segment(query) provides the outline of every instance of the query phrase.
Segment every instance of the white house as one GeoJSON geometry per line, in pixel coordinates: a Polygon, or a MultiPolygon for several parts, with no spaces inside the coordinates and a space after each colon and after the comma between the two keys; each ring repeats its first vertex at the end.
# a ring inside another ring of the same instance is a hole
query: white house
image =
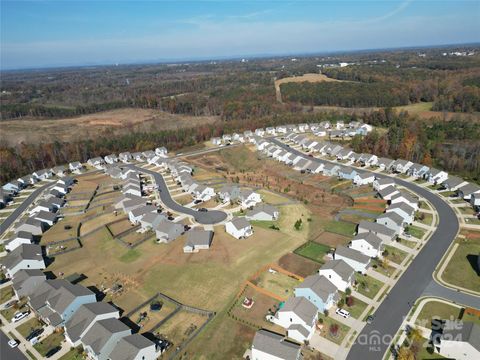
{"type": "Polygon", "coordinates": [[[384,178],[376,178],[373,182],[373,187],[375,191],[379,191],[384,189],[390,186],[394,187],[395,185],[395,183],[393,179],[386,177],[384,178]]]}
{"type": "Polygon", "coordinates": [[[399,215],[395,212],[387,212],[389,213],[384,213],[378,216],[377,215],[376,222],[379,224],[383,225],[388,228],[394,231],[396,232],[394,233],[398,235],[403,232],[404,224],[404,219],[399,215]]]}
{"type": "Polygon", "coordinates": [[[123,162],[124,163],[129,163],[133,158],[130,152],[123,152],[119,154],[119,160],[123,162]]]}
{"type": "Polygon", "coordinates": [[[366,232],[364,233],[360,233],[355,236],[351,241],[349,247],[354,250],[358,251],[367,256],[372,258],[381,257],[383,249],[382,239],[376,235],[370,232],[366,232]]]}
{"type": "Polygon", "coordinates": [[[419,208],[419,199],[411,195],[407,192],[402,190],[398,193],[394,195],[390,198],[390,203],[393,204],[399,203],[403,202],[414,208],[416,212],[419,208]]]}
{"type": "Polygon", "coordinates": [[[440,184],[444,182],[448,179],[448,173],[444,171],[433,168],[431,168],[425,175],[426,180],[431,183],[434,184],[440,184]]]}
{"type": "Polygon", "coordinates": [[[379,237],[384,243],[388,243],[392,241],[395,237],[395,231],[381,224],[363,220],[359,222],[357,229],[357,234],[366,233],[370,232],[379,237]]]}
{"type": "Polygon", "coordinates": [[[166,147],[157,147],[155,150],[156,155],[163,157],[167,157],[167,155],[168,151],[166,147]]]}
{"type": "Polygon", "coordinates": [[[288,337],[302,343],[306,340],[310,340],[312,338],[318,318],[318,311],[317,307],[304,297],[290,297],[284,304],[284,305],[277,313],[274,320],[276,324],[286,329],[288,337]]]}
{"type": "Polygon", "coordinates": [[[19,247],[20,245],[25,244],[32,244],[33,240],[33,236],[32,233],[25,231],[19,231],[7,242],[3,244],[5,244],[5,249],[9,251],[12,251],[19,247]]]}
{"type": "Polygon", "coordinates": [[[215,196],[215,190],[211,187],[210,187],[203,185],[199,185],[193,190],[192,195],[196,200],[207,201],[211,199],[211,198],[215,196]]]}
{"type": "Polygon", "coordinates": [[[336,260],[343,260],[349,265],[357,272],[364,274],[367,270],[370,264],[371,258],[367,256],[356,250],[346,247],[342,246],[338,246],[335,251],[333,257],[336,260]]]}
{"type": "Polygon", "coordinates": [[[445,358],[461,360],[471,360],[480,358],[480,326],[476,323],[464,321],[460,323],[447,320],[443,328],[442,334],[440,336],[440,343],[435,343],[435,347],[439,350],[439,354],[445,358]]]}
{"type": "Polygon", "coordinates": [[[160,354],[160,349],[157,353],[156,344],[141,334],[137,333],[120,338],[113,350],[109,355],[109,359],[117,359],[140,360],[151,360],[158,359],[160,354]]]}
{"type": "Polygon", "coordinates": [[[237,217],[232,220],[226,223],[225,226],[225,231],[229,234],[238,239],[246,238],[252,235],[253,235],[253,229],[250,223],[243,217],[237,217]]]}
{"type": "Polygon", "coordinates": [[[391,200],[393,196],[399,194],[400,192],[393,186],[388,186],[384,188],[379,190],[378,191],[378,192],[382,199],[387,200],[387,201],[391,200]]]}
{"type": "Polygon", "coordinates": [[[409,161],[401,159],[397,159],[392,166],[393,171],[398,172],[396,173],[401,173],[405,174],[413,164],[411,161],[409,161]]]}
{"type": "Polygon", "coordinates": [[[330,282],[334,284],[338,290],[344,292],[347,288],[351,288],[355,279],[354,275],[355,271],[352,267],[342,260],[329,260],[318,270],[318,274],[327,278],[330,282]]]}
{"type": "Polygon", "coordinates": [[[255,135],[262,137],[265,135],[265,130],[262,128],[257,128],[259,129],[255,129],[255,135]]]}
{"type": "Polygon", "coordinates": [[[256,205],[262,201],[261,196],[260,194],[248,189],[242,189],[240,192],[238,199],[242,208],[248,208],[256,205]]]}
{"type": "Polygon", "coordinates": [[[157,213],[158,210],[156,206],[150,205],[145,205],[130,210],[128,213],[128,216],[131,223],[135,225],[139,224],[141,220],[146,214],[151,213],[157,213]]]}
{"type": "Polygon", "coordinates": [[[374,182],[375,178],[375,177],[373,173],[366,172],[368,173],[364,173],[358,174],[358,173],[354,176],[353,183],[358,186],[366,185],[374,182]]]}
{"type": "Polygon", "coordinates": [[[245,216],[247,220],[266,221],[274,221],[278,219],[280,214],[279,209],[271,205],[265,204],[259,204],[252,209],[247,212],[245,216]]]}
{"type": "Polygon", "coordinates": [[[209,231],[196,229],[187,232],[185,244],[183,248],[184,253],[195,253],[201,250],[208,250],[211,245],[213,237],[213,231],[209,231]]]}
{"type": "Polygon", "coordinates": [[[101,157],[96,157],[88,160],[87,162],[89,165],[98,169],[103,169],[103,164],[104,166],[105,162],[101,157]]]}
{"type": "Polygon", "coordinates": [[[387,207],[385,211],[386,213],[393,212],[397,213],[400,217],[401,216],[406,224],[412,224],[414,220],[415,209],[406,203],[400,202],[401,203],[392,204],[388,207],[387,207]]]}
{"type": "Polygon", "coordinates": [[[5,256],[2,260],[2,266],[4,269],[7,276],[11,278],[20,270],[33,269],[38,269],[42,270],[45,269],[45,263],[43,258],[41,246],[32,244],[22,244],[16,248],[5,256]]]}
{"type": "Polygon", "coordinates": [[[77,174],[80,173],[83,168],[83,165],[79,162],[71,162],[70,164],[69,162],[69,167],[70,171],[77,174]]]}
{"type": "Polygon", "coordinates": [[[111,154],[106,156],[105,155],[104,159],[107,164],[113,164],[117,162],[118,162],[118,158],[115,154],[111,154]]]}

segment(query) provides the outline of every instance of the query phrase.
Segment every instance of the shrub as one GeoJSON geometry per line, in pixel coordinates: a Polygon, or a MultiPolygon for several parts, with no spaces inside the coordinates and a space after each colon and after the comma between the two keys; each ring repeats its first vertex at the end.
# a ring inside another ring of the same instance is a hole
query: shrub
{"type": "Polygon", "coordinates": [[[329,328],[329,331],[332,336],[337,336],[338,334],[339,327],[338,324],[331,324],[329,328]]]}
{"type": "Polygon", "coordinates": [[[346,304],[349,308],[350,307],[354,305],[354,300],[353,296],[347,296],[346,299],[346,304]]]}

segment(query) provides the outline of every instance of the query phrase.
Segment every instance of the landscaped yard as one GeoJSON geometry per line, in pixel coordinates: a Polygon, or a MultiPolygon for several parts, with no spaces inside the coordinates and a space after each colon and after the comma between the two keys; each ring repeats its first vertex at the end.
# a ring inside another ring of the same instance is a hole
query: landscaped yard
{"type": "Polygon", "coordinates": [[[324,256],[330,251],[330,247],[325,245],[310,241],[293,251],[297,254],[318,262],[322,264],[325,263],[324,256]]]}
{"type": "Polygon", "coordinates": [[[130,316],[130,320],[135,323],[141,328],[141,332],[147,332],[164,319],[175,310],[177,306],[173,302],[164,300],[159,298],[157,301],[160,301],[162,305],[160,311],[152,311],[150,308],[150,304],[145,305],[144,307],[135,313],[130,316]],[[142,315],[146,314],[146,316],[142,315]]]}
{"type": "Polygon", "coordinates": [[[29,310],[26,300],[21,300],[18,304],[8,309],[1,310],[0,313],[10,322],[14,315],[18,312],[26,311],[29,310]]]}
{"type": "Polygon", "coordinates": [[[42,324],[36,317],[33,318],[23,323],[16,328],[17,331],[25,338],[34,330],[38,329],[44,326],[42,324]]]}
{"type": "Polygon", "coordinates": [[[459,239],[457,240],[458,246],[455,252],[449,262],[442,275],[443,280],[451,284],[475,291],[479,292],[479,283],[480,269],[478,269],[478,257],[480,253],[480,238],[465,239],[467,240],[459,239]]]}
{"type": "Polygon", "coordinates": [[[319,322],[323,321],[322,325],[322,329],[320,331],[321,336],[337,344],[341,344],[341,343],[350,329],[349,327],[335,320],[330,317],[326,317],[323,315],[319,315],[319,322]]]}
{"type": "Polygon", "coordinates": [[[430,328],[432,319],[448,319],[452,320],[459,319],[461,308],[456,306],[441,302],[435,301],[430,301],[424,305],[416,320],[416,324],[423,327],[430,328]]]}
{"type": "Polygon", "coordinates": [[[429,213],[421,212],[420,211],[417,215],[416,220],[421,223],[429,226],[432,225],[433,217],[433,215],[429,213]]]}
{"type": "Polygon", "coordinates": [[[416,241],[412,241],[404,239],[399,238],[399,240],[397,240],[399,243],[410,248],[414,248],[418,245],[416,241]]]}
{"type": "Polygon", "coordinates": [[[383,262],[380,260],[376,259],[372,259],[371,264],[374,270],[388,277],[392,276],[395,270],[395,268],[387,263],[383,262]]]}
{"type": "Polygon", "coordinates": [[[300,281],[292,277],[285,274],[279,273],[281,272],[272,273],[268,271],[264,271],[257,279],[252,280],[254,284],[262,288],[286,299],[293,293],[293,289],[300,284],[300,281]]]}
{"type": "Polygon", "coordinates": [[[70,351],[58,359],[61,360],[84,360],[83,352],[83,348],[82,347],[78,347],[78,348],[71,349],[70,351]]]}
{"type": "Polygon", "coordinates": [[[363,275],[356,273],[355,277],[358,284],[357,286],[357,290],[359,293],[372,299],[375,297],[384,284],[378,280],[371,277],[367,275],[363,275]]]}
{"type": "Polygon", "coordinates": [[[420,228],[412,225],[409,225],[405,230],[406,233],[411,235],[419,239],[422,239],[425,234],[426,230],[420,228]]]}
{"type": "Polygon", "coordinates": [[[389,245],[384,246],[384,255],[388,260],[397,264],[401,264],[404,259],[408,256],[408,253],[389,245]]]}
{"type": "Polygon", "coordinates": [[[11,299],[14,295],[14,292],[12,287],[11,285],[0,289],[0,304],[2,304],[6,302],[11,299]]]}
{"type": "Polygon", "coordinates": [[[347,305],[346,295],[343,293],[341,293],[342,299],[343,299],[345,304],[343,308],[349,312],[351,316],[357,319],[359,319],[361,315],[368,305],[360,300],[354,297],[353,298],[353,302],[351,306],[347,305]]]}
{"type": "Polygon", "coordinates": [[[325,230],[333,233],[340,234],[346,236],[353,236],[354,233],[356,228],[356,224],[344,221],[337,221],[333,220],[328,222],[323,226],[325,230]]]}
{"type": "Polygon", "coordinates": [[[56,347],[61,346],[62,341],[64,341],[64,337],[63,333],[59,332],[54,332],[45,338],[41,338],[41,341],[34,345],[34,348],[43,356],[45,356],[47,352],[56,347]]]}

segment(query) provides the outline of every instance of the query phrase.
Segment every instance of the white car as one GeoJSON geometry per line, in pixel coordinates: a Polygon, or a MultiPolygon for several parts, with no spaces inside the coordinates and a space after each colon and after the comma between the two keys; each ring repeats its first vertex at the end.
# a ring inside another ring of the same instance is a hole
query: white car
{"type": "Polygon", "coordinates": [[[18,346],[18,342],[16,340],[12,339],[8,341],[8,345],[12,348],[14,348],[18,346]]]}
{"type": "Polygon", "coordinates": [[[337,314],[345,318],[349,318],[350,317],[350,313],[347,311],[343,309],[337,308],[336,310],[336,314],[337,314]]]}
{"type": "Polygon", "coordinates": [[[14,323],[17,322],[21,320],[29,315],[29,312],[27,311],[23,312],[20,312],[16,313],[12,319],[13,324],[14,323]]]}

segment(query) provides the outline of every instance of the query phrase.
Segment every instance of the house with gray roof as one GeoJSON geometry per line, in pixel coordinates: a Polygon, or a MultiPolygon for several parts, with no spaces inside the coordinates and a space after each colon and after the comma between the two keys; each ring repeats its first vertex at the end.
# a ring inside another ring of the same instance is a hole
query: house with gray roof
{"type": "Polygon", "coordinates": [[[157,242],[162,243],[168,243],[174,240],[178,237],[183,234],[184,230],[184,225],[177,223],[167,220],[166,220],[159,223],[154,229],[156,234],[157,242]]]}
{"type": "Polygon", "coordinates": [[[80,173],[83,168],[83,165],[79,162],[73,162],[69,163],[69,170],[74,173],[80,173]]]}
{"type": "Polygon", "coordinates": [[[262,329],[257,331],[252,343],[251,354],[251,359],[254,360],[268,359],[275,360],[299,360],[302,358],[301,353],[301,346],[285,339],[284,336],[262,329]]]}
{"type": "Polygon", "coordinates": [[[407,174],[410,176],[417,178],[422,178],[429,172],[430,168],[427,166],[422,164],[416,163],[415,163],[408,169],[407,174]]]}
{"type": "Polygon", "coordinates": [[[282,308],[278,311],[273,320],[278,325],[283,327],[286,331],[288,337],[302,343],[306,340],[310,340],[313,335],[318,317],[318,308],[310,301],[305,296],[295,297],[292,296],[287,299],[282,308]]]}
{"type": "Polygon", "coordinates": [[[238,239],[246,238],[253,235],[253,229],[250,223],[246,219],[245,217],[235,217],[230,221],[225,224],[225,231],[229,234],[238,239]]]}
{"type": "Polygon", "coordinates": [[[82,344],[85,351],[90,358],[94,360],[108,360],[110,355],[115,347],[116,347],[121,338],[131,335],[131,329],[121,321],[115,318],[110,318],[96,321],[81,339],[82,344]]]}
{"type": "Polygon", "coordinates": [[[36,219],[49,226],[53,226],[57,219],[57,215],[54,213],[45,211],[41,211],[39,212],[33,216],[36,219]]]}
{"type": "Polygon", "coordinates": [[[392,230],[396,232],[394,233],[397,235],[402,234],[405,223],[403,217],[402,217],[395,212],[389,212],[381,214],[375,219],[376,223],[383,225],[392,230]]]}
{"type": "Polygon", "coordinates": [[[480,193],[480,186],[472,183],[467,183],[467,184],[457,189],[457,195],[465,200],[469,201],[471,199],[471,195],[475,193],[480,193]]]}
{"type": "Polygon", "coordinates": [[[459,177],[453,176],[449,176],[447,180],[446,180],[442,183],[442,187],[446,190],[451,191],[455,191],[459,189],[461,187],[469,183],[465,181],[465,180],[459,177]]]}
{"type": "Polygon", "coordinates": [[[435,168],[431,168],[424,174],[424,178],[429,182],[436,185],[436,184],[440,184],[447,180],[449,176],[447,172],[435,168]]]}
{"type": "Polygon", "coordinates": [[[376,165],[382,170],[389,171],[395,162],[393,159],[381,157],[382,158],[379,158],[376,165]]]}
{"type": "Polygon", "coordinates": [[[329,260],[318,270],[318,274],[326,278],[340,291],[345,292],[346,289],[352,287],[355,279],[354,275],[355,271],[352,267],[342,260],[329,260]]]}
{"type": "Polygon", "coordinates": [[[39,285],[43,283],[46,279],[45,274],[41,270],[37,269],[23,269],[15,273],[12,280],[12,287],[14,291],[16,299],[18,300],[23,297],[27,297],[31,295],[39,285]]]}
{"type": "Polygon", "coordinates": [[[146,230],[151,229],[153,229],[159,224],[163,221],[167,220],[167,219],[166,215],[158,213],[159,212],[152,212],[144,215],[140,220],[140,222],[142,229],[146,230]]]}
{"type": "Polygon", "coordinates": [[[305,278],[303,282],[294,289],[295,296],[300,297],[302,296],[306,298],[317,307],[318,311],[322,312],[331,308],[339,299],[338,288],[326,277],[319,274],[314,274],[305,278]]]}
{"type": "Polygon", "coordinates": [[[446,358],[462,360],[480,359],[480,326],[473,322],[469,322],[465,321],[460,324],[447,320],[444,325],[442,333],[440,337],[440,343],[434,345],[439,350],[439,354],[446,358]]]}
{"type": "Polygon", "coordinates": [[[374,258],[380,258],[382,254],[383,250],[383,243],[382,239],[373,233],[369,232],[364,232],[356,235],[351,241],[349,245],[349,248],[356,250],[367,256],[374,258]]]}
{"type": "Polygon", "coordinates": [[[411,206],[404,202],[399,202],[401,203],[392,204],[387,207],[385,211],[386,213],[393,212],[397,213],[397,214],[403,218],[405,224],[412,224],[414,220],[415,209],[411,206]]]}
{"type": "Polygon", "coordinates": [[[183,248],[184,253],[192,253],[197,252],[200,250],[208,250],[211,245],[213,237],[213,231],[197,229],[192,229],[191,231],[187,232],[185,244],[183,248]]]}
{"type": "Polygon", "coordinates": [[[12,251],[18,247],[22,244],[32,244],[33,242],[33,234],[29,232],[25,231],[19,231],[9,240],[5,242],[4,243],[5,249],[8,251],[12,251]]]}
{"type": "Polygon", "coordinates": [[[399,173],[403,173],[403,174],[407,173],[408,169],[413,165],[413,163],[407,160],[399,159],[397,159],[392,166],[392,170],[395,172],[399,173]]]}
{"type": "Polygon", "coordinates": [[[379,190],[378,189],[378,193],[383,200],[391,200],[391,198],[395,195],[399,193],[399,191],[395,186],[391,186],[391,185],[379,190]]]}
{"type": "Polygon", "coordinates": [[[43,257],[42,250],[41,246],[32,244],[22,244],[16,248],[12,251],[7,254],[2,260],[2,267],[6,275],[11,278],[15,275],[18,271],[28,269],[38,269],[42,270],[45,269],[45,263],[43,257]]]}
{"type": "Polygon", "coordinates": [[[250,221],[254,220],[259,221],[273,221],[278,220],[280,213],[277,207],[271,205],[265,204],[257,204],[253,209],[246,212],[245,218],[250,221]]]}
{"type": "Polygon", "coordinates": [[[18,226],[16,227],[15,231],[16,233],[21,232],[23,231],[28,232],[36,236],[42,235],[46,228],[46,225],[44,224],[40,221],[32,217],[29,217],[18,226]]]}
{"type": "Polygon", "coordinates": [[[47,280],[36,289],[29,297],[29,305],[38,315],[44,321],[48,324],[54,327],[61,326],[71,318],[81,305],[96,302],[96,295],[90,290],[80,285],[70,283],[69,281],[62,279],[55,279],[53,280],[47,280]]]}
{"type": "Polygon", "coordinates": [[[417,211],[419,208],[419,201],[417,197],[415,197],[408,192],[403,190],[402,190],[395,194],[390,198],[390,204],[394,204],[402,202],[406,203],[417,211]]]}
{"type": "Polygon", "coordinates": [[[325,164],[322,171],[324,176],[337,176],[341,166],[333,164],[329,163],[325,163],[325,164]]]}
{"type": "Polygon", "coordinates": [[[395,231],[381,224],[363,220],[358,223],[357,229],[357,234],[366,233],[370,232],[379,237],[383,242],[388,243],[394,240],[395,236],[395,231]]]}
{"type": "Polygon", "coordinates": [[[108,303],[104,302],[93,302],[81,305],[71,318],[64,324],[65,333],[65,337],[68,343],[73,347],[78,347],[81,343],[82,338],[90,329],[96,321],[113,318],[118,319],[120,316],[120,311],[116,308],[108,303]]]}
{"type": "Polygon", "coordinates": [[[365,274],[367,270],[370,265],[371,257],[367,256],[356,250],[343,246],[337,246],[333,256],[334,260],[342,260],[352,267],[355,271],[360,273],[365,274]]]}
{"type": "Polygon", "coordinates": [[[131,223],[135,225],[139,224],[142,218],[146,215],[152,213],[154,214],[158,212],[158,208],[156,206],[150,205],[146,205],[138,207],[137,207],[133,209],[128,212],[128,216],[131,223]]]}
{"type": "Polygon", "coordinates": [[[218,193],[219,198],[221,199],[223,203],[228,203],[228,202],[237,200],[240,194],[240,189],[238,186],[234,185],[224,185],[220,190],[218,193]]]}
{"type": "Polygon", "coordinates": [[[144,336],[140,334],[133,334],[121,338],[116,345],[113,350],[110,354],[109,358],[113,360],[153,360],[157,358],[159,354],[157,352],[155,343],[148,339],[144,336]]]}

